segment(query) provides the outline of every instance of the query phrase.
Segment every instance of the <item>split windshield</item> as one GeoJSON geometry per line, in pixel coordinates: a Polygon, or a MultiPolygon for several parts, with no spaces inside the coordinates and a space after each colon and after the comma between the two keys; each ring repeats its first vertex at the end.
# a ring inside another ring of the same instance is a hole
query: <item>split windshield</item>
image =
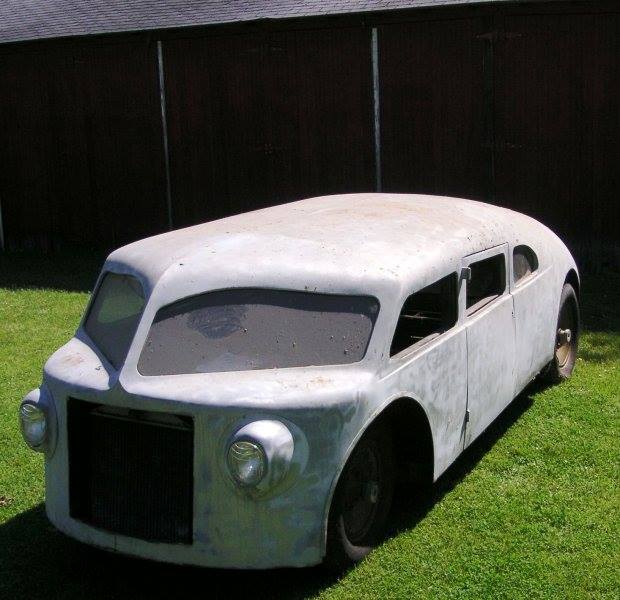
{"type": "Polygon", "coordinates": [[[379,309],[379,302],[373,297],[324,294],[268,289],[232,289],[211,292],[188,298],[158,310],[138,363],[138,371],[145,376],[251,370],[353,363],[361,360],[365,354],[379,309]]]}
{"type": "Polygon", "coordinates": [[[92,303],[84,325],[84,330],[112,365],[118,369],[124,361],[128,350],[134,336],[144,305],[144,296],[140,282],[132,276],[112,273],[107,273],[103,278],[92,303]]]}

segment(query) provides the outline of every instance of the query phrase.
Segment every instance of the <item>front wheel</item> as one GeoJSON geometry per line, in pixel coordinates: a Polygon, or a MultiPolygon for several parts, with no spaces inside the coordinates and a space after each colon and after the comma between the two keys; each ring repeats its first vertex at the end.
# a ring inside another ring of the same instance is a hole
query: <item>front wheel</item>
{"type": "Polygon", "coordinates": [[[560,301],[560,306],[556,330],[556,337],[553,358],[543,374],[545,379],[551,383],[558,383],[570,378],[576,362],[580,324],[579,305],[575,291],[571,284],[566,283],[563,288],[560,301]]]}
{"type": "Polygon", "coordinates": [[[331,506],[328,527],[327,552],[325,564],[329,567],[339,570],[346,568],[361,560],[382,540],[388,515],[392,502],[395,474],[392,438],[387,428],[379,426],[365,434],[351,454],[340,477],[331,506]]]}

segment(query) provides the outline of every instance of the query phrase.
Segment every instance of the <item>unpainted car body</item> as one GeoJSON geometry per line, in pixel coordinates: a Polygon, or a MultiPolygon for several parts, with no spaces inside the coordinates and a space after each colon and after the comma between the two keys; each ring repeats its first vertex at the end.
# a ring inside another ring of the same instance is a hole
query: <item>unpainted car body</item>
{"type": "MultiPolygon", "coordinates": [[[[411,414],[421,415],[411,434],[430,436],[427,458],[435,480],[553,358],[560,298],[566,280],[579,287],[576,263],[560,239],[543,225],[525,215],[479,202],[435,196],[384,194],[357,194],[315,198],[248,213],[160,235],[125,246],[109,255],[101,273],[127,274],[139,280],[146,301],[123,363],[114,367],[86,332],[83,321],[75,336],[46,362],[42,386],[25,399],[44,408],[50,416],[45,446],[46,508],[50,521],[63,532],[86,543],[124,553],[170,562],[218,567],[257,568],[315,565],[325,556],[331,501],[349,456],[370,426],[397,402],[412,409],[401,413],[401,421],[411,414]],[[239,288],[279,290],[376,298],[379,307],[367,348],[360,360],[346,364],[144,376],[137,366],[158,311],[181,300],[213,291],[239,288]],[[151,541],[97,527],[72,514],[71,470],[78,459],[69,457],[69,398],[133,414],[173,415],[190,420],[194,429],[190,537],[182,543],[151,541]],[[225,450],[242,429],[256,423],[283,424],[292,439],[274,445],[272,460],[287,462],[286,470],[262,490],[240,486],[231,478],[225,450]],[[456,312],[449,326],[394,353],[394,333],[406,300],[421,289],[452,276],[456,312]],[[467,286],[480,261],[496,257],[504,265],[505,287],[494,297],[468,307],[467,286]],[[515,283],[513,250],[525,246],[535,254],[534,270],[515,283]]],[[[407,424],[401,422],[405,445],[417,442],[406,438],[407,424]]]]}

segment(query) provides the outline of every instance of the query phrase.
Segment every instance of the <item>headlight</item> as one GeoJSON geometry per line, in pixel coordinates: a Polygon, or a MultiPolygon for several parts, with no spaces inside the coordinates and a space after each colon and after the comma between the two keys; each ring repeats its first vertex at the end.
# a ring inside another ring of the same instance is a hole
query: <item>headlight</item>
{"type": "Polygon", "coordinates": [[[248,441],[236,441],[230,445],[227,458],[228,466],[233,477],[240,484],[246,486],[252,486],[256,485],[263,479],[266,469],[266,459],[264,449],[259,444],[248,441]]]}
{"type": "Polygon", "coordinates": [[[47,433],[48,429],[46,413],[38,406],[29,402],[24,402],[20,407],[19,413],[21,429],[24,439],[30,448],[37,451],[43,451],[43,447],[47,439],[47,433]]]}
{"type": "Polygon", "coordinates": [[[262,493],[274,487],[283,480],[289,471],[293,458],[295,443],[291,431],[282,422],[274,420],[260,420],[249,423],[238,429],[229,441],[226,457],[227,467],[232,477],[236,483],[247,489],[255,489],[258,493],[262,493]]]}
{"type": "Polygon", "coordinates": [[[23,437],[28,446],[35,451],[44,452],[49,456],[53,455],[57,437],[57,422],[54,401],[46,386],[42,385],[41,387],[33,390],[26,395],[19,406],[19,420],[23,437]]]}

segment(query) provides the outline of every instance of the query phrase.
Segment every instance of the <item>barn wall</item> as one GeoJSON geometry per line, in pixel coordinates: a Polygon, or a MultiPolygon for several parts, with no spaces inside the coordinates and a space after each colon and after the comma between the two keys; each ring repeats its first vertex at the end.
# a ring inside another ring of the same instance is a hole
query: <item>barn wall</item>
{"type": "Polygon", "coordinates": [[[613,261],[614,246],[618,246],[620,175],[620,14],[524,14],[521,6],[492,14],[448,19],[435,14],[427,20],[385,25],[379,29],[382,79],[382,142],[384,190],[407,191],[452,195],[481,199],[527,213],[553,228],[584,262],[613,261]]]}
{"type": "Polygon", "coordinates": [[[63,243],[110,247],[161,231],[166,222],[163,158],[154,46],[143,43],[110,43],[105,45],[83,44],[50,50],[21,50],[0,56],[0,125],[0,194],[7,247],[55,247],[63,243]]]}
{"type": "Polygon", "coordinates": [[[491,192],[491,150],[487,142],[484,70],[484,47],[475,36],[485,30],[481,18],[465,18],[461,19],[419,21],[385,25],[378,29],[381,85],[382,178],[384,191],[425,193],[459,196],[482,200],[489,199],[491,192]]]}
{"type": "Polygon", "coordinates": [[[163,43],[168,113],[172,195],[174,199],[173,223],[179,226],[315,195],[372,189],[374,184],[369,30],[347,28],[329,30],[279,31],[229,36],[170,40],[163,43]]]}
{"type": "Polygon", "coordinates": [[[547,223],[566,239],[584,262],[610,261],[618,242],[620,106],[619,62],[620,16],[615,3],[605,2],[487,6],[382,14],[344,19],[202,29],[10,46],[0,49],[0,200],[7,248],[54,247],[75,243],[109,248],[166,229],[170,218],[176,227],[311,195],[376,189],[370,32],[375,27],[378,51],[381,181],[385,191],[434,193],[477,198],[521,210],[547,223]],[[165,88],[169,173],[165,167],[156,40],[161,40],[165,88]],[[172,213],[167,208],[167,183],[170,187],[172,213]]]}
{"type": "Polygon", "coordinates": [[[495,72],[495,196],[497,201],[533,216],[558,231],[578,255],[598,257],[619,241],[620,201],[620,15],[506,15],[502,26],[513,37],[496,45],[495,72]]]}
{"type": "Polygon", "coordinates": [[[13,56],[3,56],[0,62],[0,160],[0,197],[5,243],[9,246],[28,238],[39,243],[46,240],[53,228],[54,211],[50,203],[53,174],[49,164],[53,141],[49,125],[51,121],[51,107],[49,95],[48,70],[41,60],[32,60],[31,56],[17,54],[13,56]]]}

